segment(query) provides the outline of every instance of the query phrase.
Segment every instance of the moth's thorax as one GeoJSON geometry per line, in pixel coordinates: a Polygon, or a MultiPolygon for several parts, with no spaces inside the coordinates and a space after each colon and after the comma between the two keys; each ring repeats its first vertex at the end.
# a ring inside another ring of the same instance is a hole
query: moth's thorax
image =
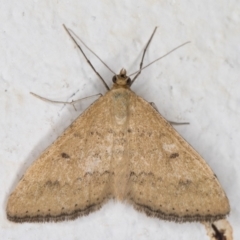
{"type": "Polygon", "coordinates": [[[131,92],[129,89],[121,88],[113,88],[111,91],[111,107],[112,115],[114,122],[118,125],[122,125],[126,124],[129,116],[129,108],[130,102],[131,92]]]}

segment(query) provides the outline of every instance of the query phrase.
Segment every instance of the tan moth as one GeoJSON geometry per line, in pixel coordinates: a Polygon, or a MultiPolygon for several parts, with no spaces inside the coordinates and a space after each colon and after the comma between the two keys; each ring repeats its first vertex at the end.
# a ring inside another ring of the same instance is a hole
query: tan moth
{"type": "MultiPolygon", "coordinates": [[[[40,222],[69,220],[87,214],[98,209],[111,198],[129,203],[137,209],[149,215],[162,219],[180,222],[193,221],[201,221],[212,222],[226,217],[230,210],[229,201],[214,173],[203,159],[177,132],[160,114],[150,103],[135,94],[130,87],[141,72],[146,47],[144,51],[139,70],[133,80],[128,76],[126,70],[122,69],[119,74],[114,75],[112,88],[110,89],[88,60],[88,62],[109,91],[102,96],[80,115],[51,146],[49,146],[29,168],[24,175],[9,198],[7,205],[7,217],[10,221],[19,222],[40,222]]],[[[67,31],[87,60],[86,56],[68,30],[67,31]]],[[[155,32],[156,28],[147,44],[148,46],[155,32]]]]}

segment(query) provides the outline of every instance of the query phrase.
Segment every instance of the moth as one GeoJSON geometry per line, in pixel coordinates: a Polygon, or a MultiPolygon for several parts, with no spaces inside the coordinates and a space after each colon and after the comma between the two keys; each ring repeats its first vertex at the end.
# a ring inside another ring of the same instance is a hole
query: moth
{"type": "Polygon", "coordinates": [[[226,217],[230,210],[229,201],[216,176],[204,160],[177,132],[172,126],[158,111],[154,106],[133,92],[131,86],[143,68],[143,59],[147,48],[156,30],[155,29],[144,51],[139,71],[132,80],[123,67],[118,74],[114,74],[111,90],[88,60],[81,47],[74,39],[66,27],[65,28],[93,69],[103,82],[108,91],[96,101],[75,120],[52,145],[48,147],[28,169],[8,199],[7,208],[7,218],[14,222],[42,222],[70,220],[90,213],[98,209],[110,199],[114,199],[129,203],[136,209],[149,215],[162,219],[179,222],[203,221],[212,222],[226,217]]]}

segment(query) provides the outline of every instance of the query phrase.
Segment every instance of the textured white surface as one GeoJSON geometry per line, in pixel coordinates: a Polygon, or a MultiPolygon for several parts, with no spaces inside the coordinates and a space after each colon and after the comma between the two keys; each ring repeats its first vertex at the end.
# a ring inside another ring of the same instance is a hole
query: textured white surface
{"type": "MultiPolygon", "coordinates": [[[[47,146],[51,144],[62,132],[94,99],[81,102],[77,105],[77,113],[72,107],[44,102],[29,95],[30,91],[51,99],[65,101],[80,98],[101,92],[105,93],[104,87],[82,57],[62,27],[63,22],[78,35],[117,73],[124,66],[130,73],[138,68],[141,52],[154,27],[158,25],[158,30],[145,59],[147,63],[189,39],[191,43],[145,70],[133,86],[133,90],[147,100],[155,103],[163,116],[173,121],[189,121],[191,125],[175,127],[181,134],[206,160],[218,177],[229,198],[231,206],[231,213],[228,219],[232,225],[235,239],[240,239],[239,223],[240,179],[240,109],[240,2],[236,0],[204,1],[149,1],[145,0],[121,1],[100,0],[77,1],[23,1],[1,1],[0,16],[0,107],[1,111],[0,124],[1,128],[0,135],[0,187],[0,239],[162,239],[208,239],[203,226],[198,223],[177,224],[147,217],[143,214],[137,212],[127,205],[111,202],[105,205],[100,211],[73,221],[58,223],[34,224],[15,224],[7,221],[5,213],[7,198],[27,168],[47,146]]],[[[93,64],[111,86],[112,74],[93,56],[87,52],[93,64]]]]}

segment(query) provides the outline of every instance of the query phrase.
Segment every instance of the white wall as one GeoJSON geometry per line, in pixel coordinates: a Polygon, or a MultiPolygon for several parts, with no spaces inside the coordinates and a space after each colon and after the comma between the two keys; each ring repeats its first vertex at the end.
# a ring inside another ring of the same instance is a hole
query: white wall
{"type": "MultiPolygon", "coordinates": [[[[77,104],[77,112],[70,106],[48,103],[35,98],[28,93],[31,91],[51,99],[64,101],[80,98],[98,93],[106,93],[104,87],[73,44],[62,27],[63,22],[79,36],[117,73],[124,66],[130,73],[138,68],[141,52],[155,26],[159,26],[146,57],[146,64],[185,41],[192,42],[168,56],[144,71],[132,88],[135,92],[149,101],[155,103],[163,116],[173,121],[188,121],[192,124],[185,126],[175,126],[181,135],[201,154],[217,175],[229,198],[232,210],[228,219],[233,226],[235,239],[240,239],[239,223],[240,177],[240,110],[240,2],[236,0],[214,0],[190,1],[123,0],[53,1],[44,0],[38,1],[1,1],[0,11],[0,144],[0,231],[1,239],[156,239],[187,240],[208,239],[203,226],[197,223],[178,224],[147,217],[143,214],[137,212],[127,205],[111,202],[104,206],[100,211],[73,221],[59,223],[33,224],[15,224],[6,220],[5,209],[8,196],[27,168],[46,147],[52,143],[62,132],[94,99],[90,99],[77,104]]],[[[111,86],[112,74],[87,51],[89,57],[94,65],[111,86]]]]}

